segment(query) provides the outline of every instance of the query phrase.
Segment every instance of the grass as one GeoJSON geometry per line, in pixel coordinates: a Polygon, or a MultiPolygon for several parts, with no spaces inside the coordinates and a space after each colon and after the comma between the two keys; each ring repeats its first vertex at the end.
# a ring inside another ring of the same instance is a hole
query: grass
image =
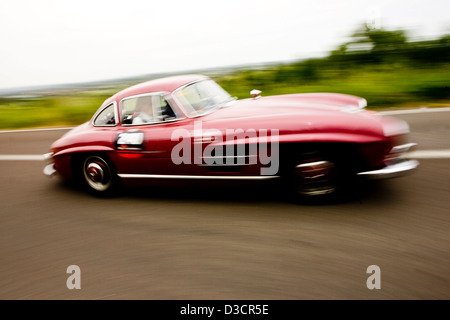
{"type": "Polygon", "coordinates": [[[284,81],[276,81],[276,69],[258,72],[262,75],[259,81],[253,81],[259,74],[240,74],[217,80],[226,90],[240,98],[248,97],[250,90],[256,88],[262,91],[264,95],[315,92],[331,92],[351,94],[366,98],[370,108],[378,108],[393,107],[410,103],[414,105],[427,105],[438,102],[450,101],[449,81],[450,77],[450,67],[419,69],[408,68],[395,66],[370,67],[348,70],[341,74],[332,70],[325,70],[318,74],[316,79],[306,80],[293,74],[284,81]]]}
{"type": "Polygon", "coordinates": [[[84,93],[80,93],[77,95],[72,95],[56,96],[32,99],[17,99],[0,101],[0,117],[2,120],[0,124],[0,129],[10,129],[54,126],[68,126],[80,124],[89,120],[106,98],[103,96],[90,96],[84,93]]]}

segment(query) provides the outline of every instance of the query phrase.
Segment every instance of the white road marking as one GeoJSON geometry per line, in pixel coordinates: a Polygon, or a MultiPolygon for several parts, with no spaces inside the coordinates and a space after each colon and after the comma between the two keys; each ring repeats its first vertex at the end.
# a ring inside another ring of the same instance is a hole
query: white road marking
{"type": "Polygon", "coordinates": [[[414,159],[449,159],[450,157],[450,150],[417,150],[419,151],[414,151],[407,153],[407,157],[414,159]]]}
{"type": "Polygon", "coordinates": [[[44,161],[44,155],[0,155],[0,160],[7,161],[44,161]]]}
{"type": "Polygon", "coordinates": [[[424,107],[422,108],[415,109],[399,110],[395,110],[379,111],[380,114],[385,115],[408,114],[429,113],[438,112],[448,112],[450,111],[450,107],[432,108],[428,108],[424,107]]]}
{"type": "Polygon", "coordinates": [[[26,132],[45,131],[53,131],[66,130],[70,130],[74,128],[75,127],[63,127],[59,128],[47,128],[31,129],[27,129],[9,130],[0,130],[0,134],[3,133],[17,133],[26,132]]]}

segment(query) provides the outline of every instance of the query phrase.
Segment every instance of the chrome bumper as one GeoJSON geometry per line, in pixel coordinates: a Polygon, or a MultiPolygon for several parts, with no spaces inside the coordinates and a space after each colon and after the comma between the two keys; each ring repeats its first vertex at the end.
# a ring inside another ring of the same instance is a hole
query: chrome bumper
{"type": "Polygon", "coordinates": [[[385,179],[399,177],[409,174],[415,171],[415,169],[419,166],[419,162],[415,160],[402,160],[398,162],[387,166],[381,169],[369,171],[361,172],[356,175],[369,179],[385,179]]]}
{"type": "Polygon", "coordinates": [[[51,177],[52,176],[56,174],[56,170],[54,168],[54,164],[49,164],[46,166],[45,167],[43,171],[44,175],[51,177]]]}
{"type": "Polygon", "coordinates": [[[399,177],[412,173],[419,166],[419,162],[415,160],[407,159],[403,158],[406,153],[418,146],[414,143],[408,143],[402,145],[394,146],[386,157],[385,162],[386,166],[380,169],[362,172],[358,173],[357,175],[365,178],[372,179],[385,179],[399,177]]]}
{"type": "Polygon", "coordinates": [[[54,165],[51,161],[53,154],[54,153],[50,152],[43,155],[44,160],[48,163],[44,168],[43,172],[44,174],[45,175],[50,177],[56,174],[56,169],[55,171],[54,165]]]}

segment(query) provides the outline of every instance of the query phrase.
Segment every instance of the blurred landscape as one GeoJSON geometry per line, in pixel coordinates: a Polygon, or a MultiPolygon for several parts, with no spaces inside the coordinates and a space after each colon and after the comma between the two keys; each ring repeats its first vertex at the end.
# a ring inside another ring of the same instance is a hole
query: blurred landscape
{"type": "MultiPolygon", "coordinates": [[[[350,38],[350,42],[344,43],[325,57],[294,61],[190,71],[181,73],[201,73],[210,76],[226,89],[230,94],[241,99],[250,97],[249,91],[255,88],[261,90],[263,95],[315,92],[333,92],[351,94],[366,98],[369,109],[450,106],[450,35],[446,35],[438,39],[417,41],[409,39],[406,32],[402,30],[371,29],[362,25],[350,38]]],[[[0,129],[6,129],[77,125],[89,120],[105,99],[122,89],[134,84],[152,79],[180,73],[159,73],[128,78],[88,83],[4,90],[0,90],[0,129]]]]}

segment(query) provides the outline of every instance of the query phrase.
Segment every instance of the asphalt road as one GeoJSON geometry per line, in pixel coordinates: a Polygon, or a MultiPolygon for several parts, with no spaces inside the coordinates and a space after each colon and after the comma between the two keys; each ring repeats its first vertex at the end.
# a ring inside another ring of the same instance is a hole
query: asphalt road
{"type": "MultiPolygon", "coordinates": [[[[0,161],[0,299],[246,299],[450,299],[450,159],[422,159],[420,169],[412,175],[375,184],[366,191],[343,203],[321,206],[300,205],[287,202],[278,194],[267,189],[242,187],[230,189],[195,188],[129,189],[122,196],[112,199],[97,199],[56,179],[50,179],[42,175],[43,161],[0,161]],[[366,285],[367,267],[376,264],[381,270],[381,289],[369,290],[366,285]],[[81,290],[68,290],[66,268],[75,264],[81,269],[81,290]]],[[[410,123],[413,141],[419,142],[419,150],[450,150],[450,112],[421,114],[397,115],[410,123]]],[[[0,133],[0,155],[43,154],[64,131],[38,131],[34,132],[0,133]]]]}

